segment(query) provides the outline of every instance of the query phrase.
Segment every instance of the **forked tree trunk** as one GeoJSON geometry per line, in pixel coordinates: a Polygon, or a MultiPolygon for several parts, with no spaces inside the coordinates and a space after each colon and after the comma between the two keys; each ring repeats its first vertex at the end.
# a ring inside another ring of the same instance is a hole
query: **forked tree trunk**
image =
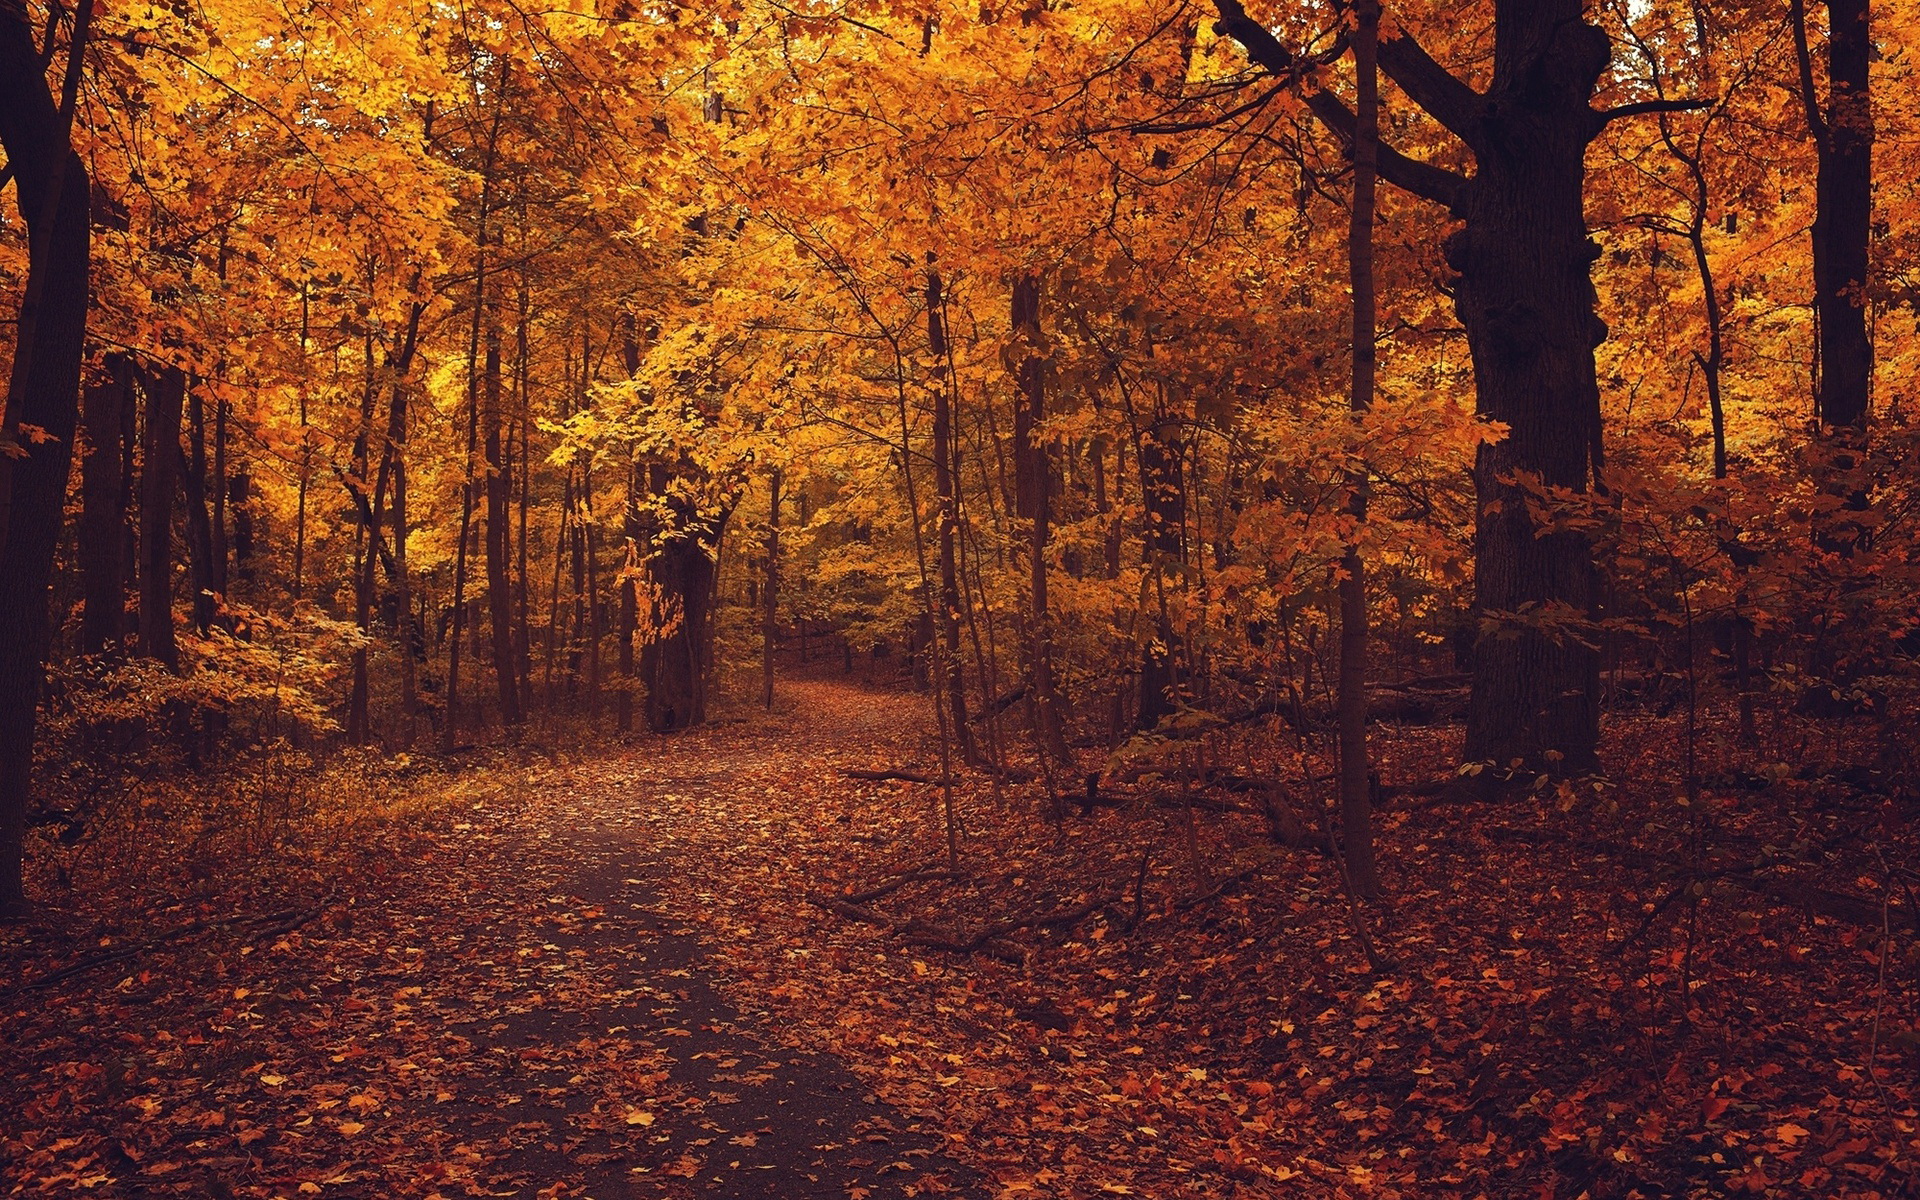
{"type": "MultiPolygon", "coordinates": [[[[1598,653],[1590,646],[1600,591],[1589,539],[1573,529],[1541,529],[1528,512],[1529,487],[1544,486],[1582,495],[1597,483],[1603,459],[1594,349],[1607,335],[1588,270],[1599,249],[1588,237],[1583,211],[1584,151],[1610,119],[1647,109],[1600,113],[1588,103],[1611,55],[1607,34],[1585,20],[1584,0],[1538,0],[1495,6],[1491,80],[1483,94],[1449,73],[1404,32],[1380,42],[1378,63],[1411,99],[1471,149],[1477,170],[1470,179],[1382,147],[1380,177],[1449,208],[1464,226],[1446,240],[1446,260],[1458,276],[1452,293],[1474,364],[1479,415],[1507,424],[1508,437],[1479,451],[1474,472],[1479,510],[1475,539],[1476,608],[1484,631],[1475,647],[1465,753],[1468,759],[1534,763],[1555,771],[1584,771],[1598,765],[1598,653]]],[[[1215,0],[1221,28],[1272,74],[1296,77],[1301,63],[1236,0],[1215,0]]],[[[1355,117],[1333,92],[1310,93],[1307,104],[1324,123],[1351,138],[1355,117]]]]}

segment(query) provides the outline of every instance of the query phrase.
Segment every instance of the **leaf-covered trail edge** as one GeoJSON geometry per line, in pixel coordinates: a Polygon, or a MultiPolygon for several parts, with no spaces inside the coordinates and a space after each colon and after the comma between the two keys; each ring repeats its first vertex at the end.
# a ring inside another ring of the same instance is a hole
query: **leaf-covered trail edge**
{"type": "MultiPolygon", "coordinates": [[[[819,681],[783,684],[780,710],[503,774],[474,800],[340,868],[326,914],[262,945],[237,936],[176,947],[11,998],[5,1068],[26,1094],[6,1149],[14,1193],[299,1195],[1182,1196],[1894,1194],[1915,1155],[1911,1051],[1871,1031],[1911,1025],[1858,930],[1714,893],[1697,905],[1687,961],[1658,910],[1668,883],[1587,848],[1565,813],[1428,806],[1389,815],[1398,900],[1378,931],[1396,961],[1384,977],[1368,973],[1324,860],[1269,845],[1256,820],[1225,814],[1127,810],[1049,825],[1031,791],[962,786],[963,875],[947,879],[936,789],[844,774],[935,762],[922,699],[819,681]],[[924,942],[1056,912],[1078,918],[1014,931],[977,954],[948,954],[924,942]],[[891,923],[877,928],[807,898],[854,895],[914,876],[860,907],[891,923]]],[[[1407,773],[1446,760],[1443,744],[1392,747],[1407,773]]]]}

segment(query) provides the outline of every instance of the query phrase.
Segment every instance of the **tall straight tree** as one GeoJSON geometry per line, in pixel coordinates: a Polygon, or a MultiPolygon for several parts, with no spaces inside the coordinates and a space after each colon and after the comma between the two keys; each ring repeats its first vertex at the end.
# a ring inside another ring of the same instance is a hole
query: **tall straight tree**
{"type": "Polygon", "coordinates": [[[131,365],[123,352],[106,355],[101,377],[88,385],[83,399],[87,449],[82,465],[82,515],[78,554],[82,574],[84,605],[81,646],[89,654],[117,653],[125,633],[125,570],[127,534],[124,483],[127,466],[122,433],[131,390],[131,365]]]}
{"type": "MultiPolygon", "coordinates": [[[[461,642],[466,606],[465,590],[469,541],[474,507],[473,477],[479,419],[480,339],[486,304],[488,219],[492,202],[497,152],[509,78],[510,60],[503,56],[499,60],[499,82],[493,98],[494,110],[485,146],[476,226],[473,306],[467,344],[467,427],[465,464],[453,586],[451,631],[442,741],[444,750],[452,751],[458,741],[458,691],[461,642]]],[[[476,71],[474,91],[477,105],[480,89],[476,71]]]]}
{"type": "Polygon", "coordinates": [[[164,365],[140,372],[146,403],[140,484],[139,653],[173,668],[179,663],[172,617],[172,513],[179,461],[178,440],[187,384],[185,374],[179,367],[164,365]]]}
{"type": "Polygon", "coordinates": [[[951,392],[942,280],[938,270],[927,270],[925,296],[929,352],[934,364],[934,381],[930,390],[933,407],[931,435],[937,510],[938,597],[935,634],[941,647],[934,657],[939,666],[937,686],[943,688],[957,746],[965,763],[974,763],[979,759],[968,721],[965,682],[961,667],[961,600],[957,570],[958,517],[951,392]]]}
{"type": "Polygon", "coordinates": [[[1024,348],[1017,367],[1014,440],[1019,515],[1028,521],[1028,557],[1030,604],[1029,692],[1037,746],[1056,763],[1069,763],[1053,666],[1052,618],[1049,611],[1046,564],[1051,518],[1051,465],[1040,427],[1045,420],[1046,364],[1042,351],[1041,280],[1036,274],[1023,274],[1013,285],[1011,301],[1011,323],[1024,348]]]}
{"type": "Polygon", "coordinates": [[[39,696],[50,638],[49,591],[78,416],[81,367],[89,303],[90,185],[84,162],[71,146],[70,131],[92,11],[91,0],[81,0],[73,18],[59,100],[47,84],[46,64],[56,60],[54,41],[60,22],[48,21],[45,47],[39,45],[25,4],[0,4],[0,147],[4,147],[29,245],[25,294],[15,318],[16,333],[0,438],[0,617],[0,917],[18,915],[26,906],[21,870],[39,696]]]}
{"type": "MultiPolygon", "coordinates": [[[[1356,894],[1372,899],[1380,890],[1373,840],[1366,676],[1368,654],[1366,572],[1358,540],[1368,505],[1368,477],[1361,468],[1350,482],[1350,507],[1357,526],[1344,551],[1339,589],[1340,631],[1337,712],[1339,755],[1338,769],[1344,855],[1350,884],[1356,894]]],[[[1352,193],[1348,239],[1352,312],[1350,409],[1357,415],[1370,410],[1375,386],[1375,292],[1373,239],[1378,153],[1377,49],[1380,11],[1378,0],[1356,0],[1353,51],[1356,79],[1352,193]]]]}
{"type": "Polygon", "coordinates": [[[511,465],[504,457],[502,438],[502,352],[500,332],[496,326],[488,332],[483,411],[486,497],[485,562],[492,654],[502,721],[508,725],[519,725],[523,719],[515,667],[510,552],[510,533],[511,465]]]}
{"type": "Polygon", "coordinates": [[[1867,318],[1874,126],[1870,89],[1872,47],[1868,0],[1828,0],[1827,95],[1823,110],[1815,80],[1804,0],[1790,0],[1801,104],[1816,150],[1816,210],[1812,230],[1814,303],[1818,332],[1818,410],[1821,421],[1834,429],[1864,431],[1867,422],[1873,357],[1867,318]]]}
{"type": "MultiPolygon", "coordinates": [[[[1463,225],[1445,240],[1445,261],[1456,274],[1452,295],[1474,366],[1478,413],[1508,426],[1505,439],[1481,446],[1476,460],[1475,607],[1484,631],[1475,646],[1465,754],[1469,760],[1524,760],[1559,770],[1585,771],[1597,765],[1599,657],[1584,626],[1594,618],[1600,587],[1589,540],[1582,532],[1541,526],[1530,513],[1529,489],[1543,486],[1583,495],[1599,483],[1604,457],[1594,350],[1607,337],[1589,270],[1600,249],[1588,236],[1583,204],[1586,148],[1610,120],[1643,112],[1700,107],[1696,101],[1655,101],[1596,111],[1589,102],[1612,57],[1608,35],[1585,19],[1585,0],[1496,0],[1490,84],[1479,92],[1448,71],[1405,30],[1379,41],[1378,65],[1414,102],[1470,150],[1476,169],[1467,177],[1381,146],[1379,176],[1416,195],[1445,206],[1463,225]]],[[[1279,79],[1299,79],[1306,65],[1236,0],[1215,0],[1219,30],[1240,43],[1255,64],[1279,79]]],[[[1323,124],[1350,140],[1356,116],[1334,92],[1314,87],[1306,103],[1323,124]]]]}

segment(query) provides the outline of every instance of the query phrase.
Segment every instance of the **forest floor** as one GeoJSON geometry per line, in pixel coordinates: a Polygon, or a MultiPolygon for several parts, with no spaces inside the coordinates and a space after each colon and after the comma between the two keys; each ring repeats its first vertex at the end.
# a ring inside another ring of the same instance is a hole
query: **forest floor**
{"type": "MultiPolygon", "coordinates": [[[[1323,855],[1275,846],[1257,816],[1145,804],[1049,823],[1031,785],[1001,794],[975,776],[956,789],[962,871],[950,875],[938,787],[847,777],[846,770],[938,769],[922,698],[820,679],[783,684],[774,714],[738,712],[689,735],[609,743],[493,770],[448,800],[289,863],[278,894],[204,892],[126,922],[71,903],[1,936],[0,1077],[8,1080],[0,1190],[17,1195],[688,1197],[1055,1197],[1903,1195],[1915,1188],[1917,1035],[1909,913],[1893,874],[1847,880],[1797,908],[1734,867],[1782,820],[1806,839],[1850,827],[1857,793],[1825,779],[1766,781],[1768,825],[1730,788],[1708,853],[1697,813],[1672,823],[1671,728],[1615,726],[1611,754],[1649,772],[1618,791],[1661,793],[1642,807],[1612,796],[1569,807],[1547,794],[1490,804],[1415,802],[1381,819],[1391,901],[1358,916],[1385,962],[1370,967],[1336,874],[1323,855]],[[1692,866],[1673,870],[1674,829],[1688,830],[1692,866]]],[[[1452,748],[1444,729],[1401,734],[1389,744],[1388,779],[1442,771],[1452,748]]]]}

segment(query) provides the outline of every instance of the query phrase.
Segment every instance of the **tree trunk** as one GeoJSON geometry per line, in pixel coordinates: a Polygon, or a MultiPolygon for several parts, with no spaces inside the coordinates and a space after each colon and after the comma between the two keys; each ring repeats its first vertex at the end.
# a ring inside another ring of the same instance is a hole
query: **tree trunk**
{"type": "Polygon", "coordinates": [[[474,506],[473,469],[476,449],[479,406],[479,337],[486,305],[487,239],[497,147],[504,110],[511,59],[501,56],[499,82],[493,99],[494,109],[484,157],[475,236],[475,288],[467,351],[467,399],[468,418],[461,507],[452,596],[452,621],[442,739],[443,750],[452,751],[458,743],[458,689],[462,631],[466,605],[465,588],[469,538],[474,506]]]}
{"type": "Polygon", "coordinates": [[[616,668],[619,678],[615,701],[616,729],[620,734],[630,733],[632,729],[635,671],[634,641],[637,631],[637,576],[640,570],[638,540],[641,535],[637,490],[638,464],[629,464],[626,501],[623,512],[623,560],[617,583],[619,603],[616,654],[616,668]]]}
{"type": "Polygon", "coordinates": [[[1817,404],[1821,422],[1834,428],[1864,431],[1868,417],[1873,354],[1867,319],[1872,191],[1871,156],[1874,128],[1870,91],[1872,45],[1869,20],[1869,0],[1828,0],[1829,33],[1827,45],[1828,97],[1822,113],[1811,67],[1803,0],[1792,0],[1791,6],[1803,104],[1817,152],[1816,203],[1812,240],[1819,369],[1817,404]]]}
{"type": "Polygon", "coordinates": [[[769,512],[765,548],[766,556],[762,606],[762,705],[769,710],[773,709],[775,676],[775,655],[778,633],[777,591],[779,575],[778,567],[780,548],[779,523],[782,495],[783,473],[776,467],[771,473],[769,483],[769,512]]]}
{"type": "Polygon", "coordinates": [[[27,908],[21,876],[38,700],[51,633],[49,589],[60,530],[79,405],[80,371],[89,301],[90,217],[88,176],[67,135],[91,5],[82,0],[61,105],[50,95],[25,5],[0,8],[0,145],[5,148],[29,242],[27,299],[15,317],[17,332],[5,405],[5,441],[15,443],[20,423],[35,426],[46,434],[46,442],[0,447],[9,461],[0,478],[6,520],[0,522],[0,721],[0,917],[17,915],[27,908]]]}
{"type": "Polygon", "coordinates": [[[211,489],[210,536],[211,566],[210,577],[213,591],[223,606],[229,589],[229,546],[227,509],[230,486],[227,463],[229,405],[224,396],[216,399],[210,485],[211,489]]]}
{"type": "MultiPolygon", "coordinates": [[[[1479,451],[1474,472],[1479,510],[1475,540],[1476,607],[1484,633],[1476,648],[1465,753],[1469,760],[1530,761],[1557,771],[1584,771],[1598,765],[1598,653],[1588,645],[1600,593],[1589,540],[1577,531],[1539,529],[1527,511],[1528,487],[1544,486],[1581,494],[1597,483],[1604,458],[1593,350],[1606,335],[1588,270],[1599,249],[1587,236],[1583,208],[1585,147],[1617,113],[1596,112],[1588,102],[1611,57],[1607,34],[1584,19],[1584,0],[1537,0],[1496,6],[1491,81],[1484,94],[1451,75],[1405,32],[1379,42],[1379,64],[1421,108],[1470,147],[1477,170],[1471,179],[1383,148],[1378,159],[1381,178],[1446,206],[1464,226],[1445,240],[1446,262],[1458,274],[1452,292],[1474,364],[1479,414],[1507,425],[1508,437],[1479,451]]],[[[1226,32],[1271,74],[1295,77],[1302,64],[1235,0],[1214,0],[1226,32]]],[[[1323,89],[1307,96],[1308,106],[1323,123],[1351,138],[1355,117],[1338,97],[1323,89]]]]}
{"type": "Polygon", "coordinates": [[[1478,173],[1461,196],[1465,227],[1447,240],[1447,262],[1458,274],[1454,299],[1474,364],[1479,414],[1508,425],[1508,437],[1479,449],[1474,473],[1479,510],[1475,539],[1475,603],[1484,631],[1476,643],[1464,756],[1505,766],[1515,760],[1560,771],[1586,772],[1598,766],[1598,658],[1587,623],[1594,617],[1600,591],[1589,542],[1582,532],[1540,530],[1528,513],[1529,485],[1587,493],[1602,465],[1600,411],[1593,350],[1605,337],[1588,269],[1598,249],[1588,237],[1582,204],[1585,148],[1600,126],[1587,100],[1609,57],[1605,34],[1581,21],[1577,2],[1540,3],[1499,24],[1493,92],[1477,157],[1478,173]]]}
{"type": "MultiPolygon", "coordinates": [[[[1357,521],[1355,532],[1345,548],[1339,587],[1340,643],[1337,708],[1339,790],[1345,863],[1351,888],[1357,896],[1371,899],[1381,892],[1375,856],[1371,810],[1372,774],[1367,739],[1368,712],[1366,690],[1368,623],[1365,564],[1358,543],[1368,504],[1368,477],[1363,466],[1350,481],[1350,510],[1357,521]]],[[[1357,0],[1353,50],[1357,75],[1353,189],[1349,229],[1349,270],[1352,299],[1350,409],[1357,415],[1370,410],[1375,384],[1375,305],[1373,244],[1378,138],[1378,103],[1376,53],[1380,8],[1378,0],[1357,0]]]]}
{"type": "Polygon", "coordinates": [[[1136,729],[1149,731],[1174,712],[1179,702],[1176,668],[1180,637],[1173,627],[1165,598],[1167,572],[1183,573],[1185,554],[1186,490],[1183,468],[1185,449],[1179,424],[1161,411],[1141,439],[1137,457],[1147,525],[1143,536],[1150,579],[1155,591],[1155,637],[1142,651],[1139,694],[1135,722],[1136,729]]]}
{"type": "Polygon", "coordinates": [[[955,741],[964,763],[979,761],[967,716],[968,707],[960,651],[960,590],[958,585],[956,539],[958,522],[951,403],[941,279],[937,271],[928,271],[925,291],[930,351],[937,373],[931,397],[933,405],[932,437],[937,513],[938,610],[935,615],[940,645],[938,673],[942,678],[955,741]]]}
{"type": "Polygon", "coordinates": [[[719,542],[724,530],[725,514],[716,520],[704,519],[690,507],[671,502],[673,527],[655,536],[646,564],[654,604],[649,623],[651,635],[641,654],[641,668],[647,688],[646,718],[653,732],[673,732],[704,722],[712,657],[712,602],[719,542]]]}
{"type": "Polygon", "coordinates": [[[212,560],[212,538],[208,503],[205,407],[198,379],[189,382],[187,405],[187,447],[183,452],[177,444],[173,451],[183,455],[182,477],[186,502],[189,558],[190,608],[196,632],[204,638],[216,617],[216,599],[212,560]]]}
{"type": "Polygon", "coordinates": [[[176,670],[179,663],[172,618],[172,513],[179,453],[178,440],[186,387],[184,371],[164,364],[151,372],[142,371],[146,408],[140,488],[141,492],[139,645],[142,654],[176,670]]]}
{"type": "Polygon", "coordinates": [[[1030,273],[1017,280],[1013,288],[1010,323],[1025,345],[1016,376],[1019,394],[1015,404],[1014,427],[1017,514],[1028,521],[1028,560],[1030,587],[1029,693],[1036,747],[1056,763],[1069,764],[1054,673],[1051,619],[1048,600],[1046,559],[1051,515],[1051,463],[1040,429],[1045,417],[1046,360],[1041,348],[1041,280],[1030,273]]]}
{"type": "Polygon", "coordinates": [[[486,361],[484,424],[484,447],[487,474],[485,483],[486,505],[485,552],[492,653],[502,720],[507,726],[519,725],[523,719],[516,676],[513,637],[513,600],[511,588],[510,533],[511,467],[503,458],[501,430],[502,358],[498,328],[489,330],[486,361]]]}
{"type": "Polygon", "coordinates": [[[127,517],[123,494],[126,464],[123,460],[122,428],[129,397],[131,366],[124,352],[106,355],[103,377],[85,388],[84,406],[87,452],[82,462],[82,507],[79,552],[84,601],[81,644],[85,653],[95,655],[118,653],[125,629],[127,517]]]}

